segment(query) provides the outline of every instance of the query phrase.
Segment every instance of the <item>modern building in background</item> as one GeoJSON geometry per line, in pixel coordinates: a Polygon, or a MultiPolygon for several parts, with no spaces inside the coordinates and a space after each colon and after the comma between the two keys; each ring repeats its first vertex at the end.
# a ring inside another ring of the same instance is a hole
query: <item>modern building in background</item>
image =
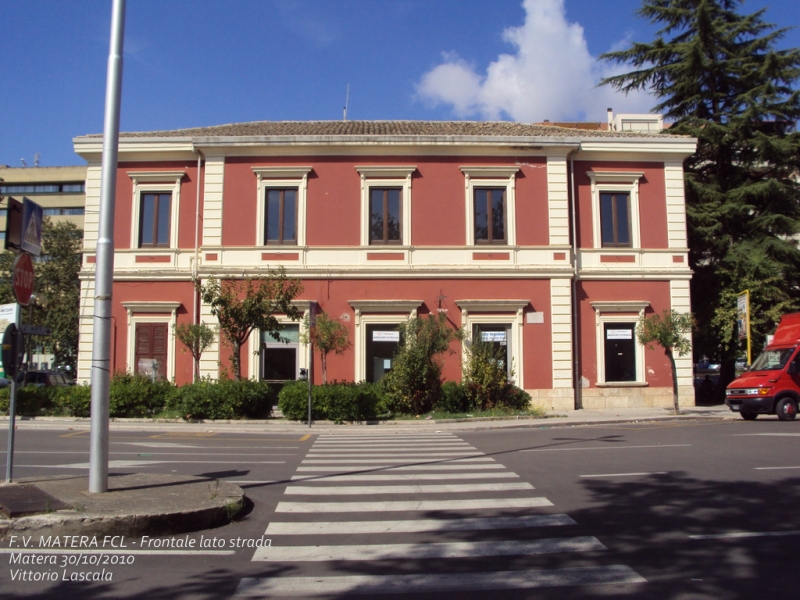
{"type": "MultiPolygon", "coordinates": [[[[192,380],[193,361],[172,335],[175,324],[215,321],[194,290],[193,280],[232,279],[262,274],[281,265],[305,286],[296,303],[303,313],[312,307],[342,321],[350,330],[352,349],[328,359],[328,380],[379,380],[390,368],[400,337],[398,326],[408,318],[445,311],[454,326],[465,328],[469,343],[478,337],[504,349],[510,377],[533,396],[534,402],[549,408],[672,406],[671,370],[663,351],[646,349],[637,342],[634,327],[641,315],[690,308],[682,160],[695,150],[695,139],[662,134],[659,116],[609,115],[609,122],[598,127],[500,122],[415,122],[405,121],[255,122],[193,129],[120,134],[116,197],[112,370],[157,369],[158,374],[182,384],[192,380]]],[[[79,380],[88,381],[91,361],[91,318],[101,170],[102,135],[76,137],[75,151],[88,161],[79,380]]],[[[242,357],[245,377],[290,381],[308,366],[308,351],[298,342],[301,324],[285,321],[284,344],[255,331],[242,357]]],[[[229,350],[220,343],[203,353],[200,375],[215,378],[229,366],[229,350]]],[[[694,404],[691,356],[677,359],[681,403],[694,404]]],[[[463,347],[455,342],[443,368],[446,379],[460,380],[463,347]]]]}

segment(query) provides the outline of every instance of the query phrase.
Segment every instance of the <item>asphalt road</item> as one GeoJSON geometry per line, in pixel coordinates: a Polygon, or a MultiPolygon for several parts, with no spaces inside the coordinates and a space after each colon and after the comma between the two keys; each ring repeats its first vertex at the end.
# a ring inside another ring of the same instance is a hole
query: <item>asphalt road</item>
{"type": "MultiPolygon", "coordinates": [[[[239,483],[253,503],[249,512],[227,527],[174,538],[195,540],[195,549],[171,549],[169,554],[147,554],[140,539],[128,555],[134,563],[110,567],[111,582],[11,581],[12,570],[62,574],[62,567],[12,565],[6,543],[0,546],[0,598],[146,598],[313,597],[374,597],[441,598],[445,592],[458,599],[587,598],[696,599],[797,597],[795,564],[800,546],[800,423],[761,418],[756,422],[724,421],[519,429],[418,435],[394,432],[351,435],[346,427],[336,436],[217,433],[182,433],[160,429],[111,432],[111,473],[146,472],[210,475],[239,483]],[[237,540],[259,540],[269,548],[236,548],[237,540]],[[198,548],[202,541],[226,546],[198,548]]],[[[88,435],[81,431],[20,429],[17,434],[14,477],[85,472],[88,460],[88,435]]],[[[95,572],[96,567],[71,567],[68,572],[95,572]]]]}

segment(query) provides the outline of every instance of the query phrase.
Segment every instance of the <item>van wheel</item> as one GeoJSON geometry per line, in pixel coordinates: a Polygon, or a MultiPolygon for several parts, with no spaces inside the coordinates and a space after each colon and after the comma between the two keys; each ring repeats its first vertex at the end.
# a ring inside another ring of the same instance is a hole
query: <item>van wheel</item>
{"type": "Polygon", "coordinates": [[[776,409],[776,413],[779,419],[785,421],[794,420],[797,414],[797,404],[790,398],[782,398],[777,402],[776,409]]]}
{"type": "Polygon", "coordinates": [[[746,412],[744,411],[740,413],[742,418],[745,420],[752,421],[757,419],[758,414],[754,412],[746,412]]]}

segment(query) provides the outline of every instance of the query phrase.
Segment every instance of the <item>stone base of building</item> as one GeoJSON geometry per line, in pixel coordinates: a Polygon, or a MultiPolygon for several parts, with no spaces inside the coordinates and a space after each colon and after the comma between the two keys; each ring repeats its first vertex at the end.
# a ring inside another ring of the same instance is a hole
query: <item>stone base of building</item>
{"type": "MultiPolygon", "coordinates": [[[[671,387],[618,387],[584,388],[581,395],[583,409],[667,408],[673,408],[673,391],[671,387]]],[[[540,407],[549,411],[565,411],[574,410],[575,404],[574,393],[571,388],[559,389],[525,390],[532,396],[531,405],[540,407]]],[[[693,386],[679,386],[679,406],[684,407],[695,406],[695,395],[693,386]]]]}

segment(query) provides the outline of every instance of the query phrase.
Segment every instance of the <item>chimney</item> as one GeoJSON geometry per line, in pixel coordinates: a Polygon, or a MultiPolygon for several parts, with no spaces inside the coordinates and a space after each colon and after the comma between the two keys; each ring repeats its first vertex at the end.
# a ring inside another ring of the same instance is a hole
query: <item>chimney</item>
{"type": "Polygon", "coordinates": [[[607,112],[607,125],[609,132],[613,129],[612,125],[613,121],[613,109],[608,107],[607,112]]]}

